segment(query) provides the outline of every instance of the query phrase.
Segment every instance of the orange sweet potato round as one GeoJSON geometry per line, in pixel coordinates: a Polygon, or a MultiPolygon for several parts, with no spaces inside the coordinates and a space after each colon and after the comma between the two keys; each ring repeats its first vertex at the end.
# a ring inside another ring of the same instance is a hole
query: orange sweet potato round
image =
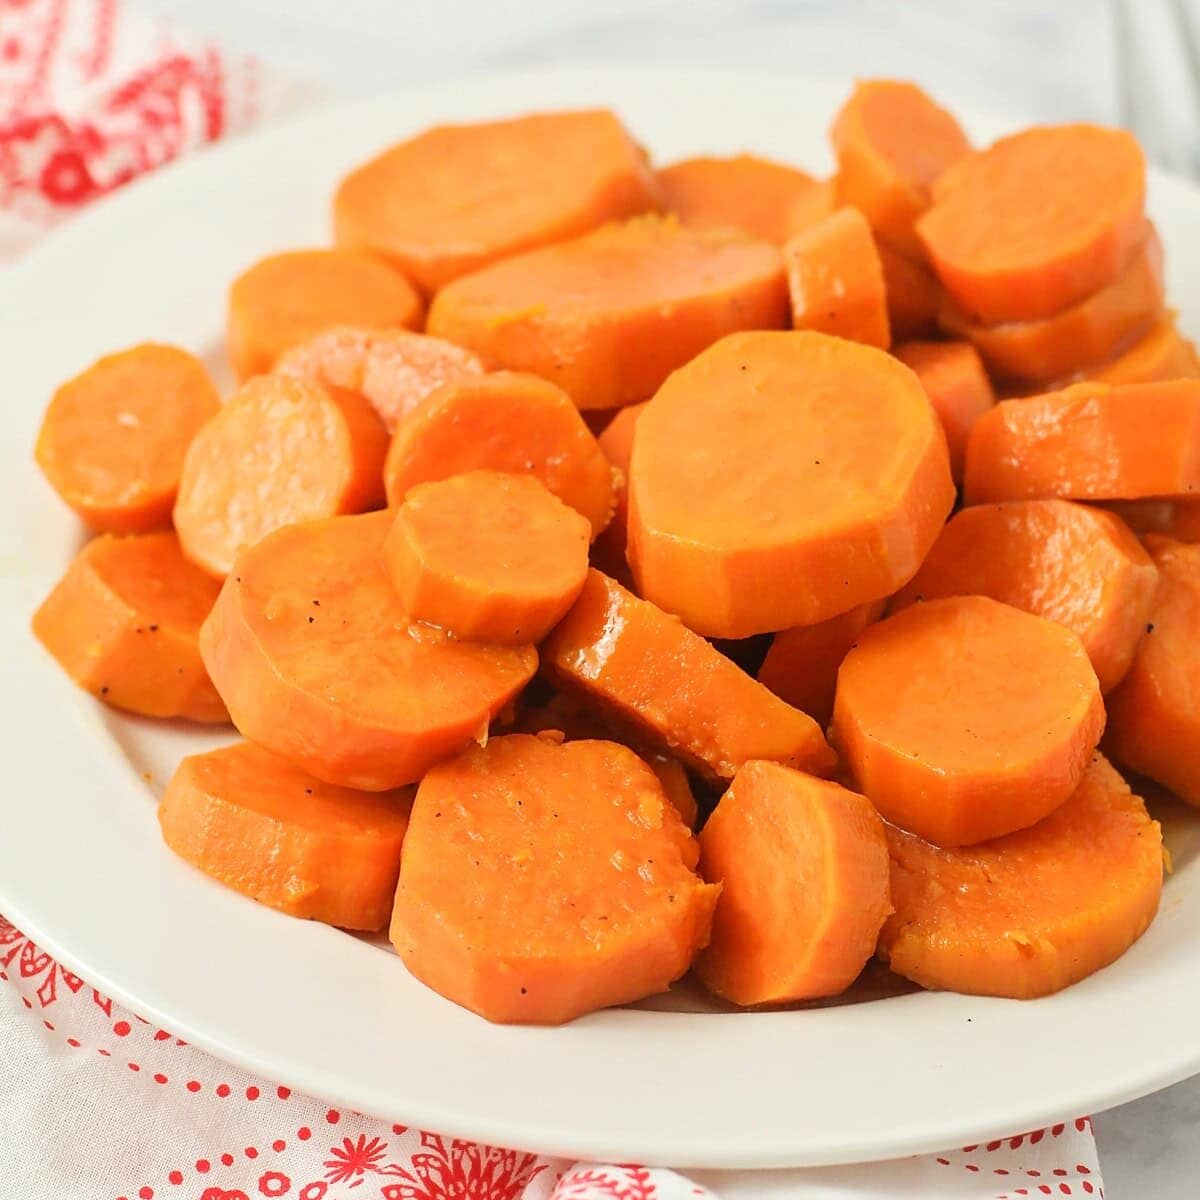
{"type": "Polygon", "coordinates": [[[1125,131],[1084,124],[1033,127],[1001,139],[986,150],[963,157],[936,181],[933,206],[917,220],[916,230],[947,292],[972,320],[985,324],[1048,318],[1113,282],[1128,266],[1144,235],[1145,161],[1136,139],[1125,131]]]}
{"type": "Polygon", "coordinates": [[[1116,960],[1149,927],[1159,905],[1163,873],[1161,829],[1114,769],[1097,754],[1071,797],[1041,823],[986,843],[961,849],[940,849],[898,830],[888,828],[893,914],[882,929],[878,952],[895,972],[927,988],[1018,998],[1045,996],[1078,981],[1116,960]]]}
{"type": "Polygon", "coordinates": [[[499,370],[477,378],[466,375],[439,388],[410,413],[394,434],[384,465],[384,482],[389,503],[399,505],[414,485],[476,470],[533,474],[554,495],[588,519],[595,537],[610,523],[614,504],[614,478],[611,466],[568,395],[561,388],[534,375],[499,370]]]}
{"type": "Polygon", "coordinates": [[[590,526],[585,518],[561,502],[533,476],[477,471],[414,487],[399,508],[383,546],[384,560],[402,606],[412,619],[430,622],[468,640],[518,644],[539,643],[565,614],[582,589],[588,569],[590,526]]]}
{"type": "Polygon", "coordinates": [[[650,401],[638,422],[629,479],[629,555],[640,593],[707,637],[738,638],[823,621],[857,604],[884,597],[910,578],[939,532],[955,498],[944,436],[921,384],[909,369],[877,349],[812,332],[756,332],[729,336],[676,372],[650,401]]]}
{"type": "Polygon", "coordinates": [[[881,925],[890,912],[888,852],[883,823],[869,800],[839,786],[769,762],[754,761],[741,768],[702,830],[700,872],[709,882],[722,884],[709,945],[697,958],[697,974],[713,992],[739,1005],[779,1003],[837,995],[851,984],[873,954],[881,925]]]}
{"type": "Polygon", "coordinates": [[[429,332],[465,346],[495,365],[539,375],[566,389],[580,409],[610,409],[646,400],[669,374],[723,335],[740,329],[783,328],[788,322],[787,290],[779,248],[730,229],[690,229],[673,219],[645,218],[607,226],[585,237],[508,259],[447,286],[434,300],[427,323],[429,332]]]}
{"type": "Polygon", "coordinates": [[[831,773],[836,761],[813,719],[784,703],[699,636],[649,602],[637,598],[614,581],[592,569],[577,602],[542,647],[546,671],[557,683],[588,698],[606,718],[633,732],[637,739],[666,751],[712,782],[732,778],[739,767],[749,759],[769,759],[822,775],[831,773]]]}
{"type": "Polygon", "coordinates": [[[1001,402],[975,422],[968,440],[964,482],[965,503],[1052,497],[1081,500],[1114,500],[1182,496],[1200,490],[1200,380],[1180,380],[1146,384],[1111,385],[1097,382],[1075,384],[1059,392],[1001,402]]]}
{"type": "Polygon", "coordinates": [[[203,722],[226,722],[229,717],[207,674],[198,649],[198,632],[216,600],[220,584],[183,557],[175,534],[165,531],[121,537],[106,534],[88,543],[33,617],[33,632],[77,684],[113,706],[151,717],[180,717],[203,722]]]}
{"type": "Polygon", "coordinates": [[[334,197],[334,229],[338,244],[369,251],[395,264],[428,293],[456,278],[516,252],[579,235],[597,226],[658,207],[657,187],[643,154],[613,112],[594,110],[539,113],[498,121],[437,126],[393,146],[344,177],[334,197]]]}
{"type": "Polygon", "coordinates": [[[239,550],[287,523],[367,510],[383,502],[382,468],[387,448],[386,432],[371,407],[356,393],[327,388],[318,383],[270,374],[249,379],[196,436],[185,459],[173,516],[185,555],[218,578],[228,573],[239,550]]]}
{"type": "Polygon", "coordinates": [[[419,786],[405,845],[390,937],[409,970],[437,992],[495,1022],[557,1024],[598,1008],[629,1002],[667,989],[687,969],[696,950],[706,943],[718,889],[694,875],[695,843],[650,769],[628,748],[604,741],[566,742],[520,734],[497,738],[429,771],[419,786]]]}
{"type": "Polygon", "coordinates": [[[185,351],[172,346],[148,343],[104,357],[60,387],[49,404],[38,435],[34,458],[52,486],[89,527],[100,532],[129,533],[169,528],[185,455],[194,436],[219,410],[219,397],[201,362],[185,351]]]}
{"type": "Polygon", "coordinates": [[[387,924],[391,911],[413,789],[386,793],[367,793],[325,783],[253,743],[244,742],[184,758],[168,785],[157,814],[166,844],[191,864],[235,890],[289,914],[351,929],[378,930],[387,924]]]}
{"type": "Polygon", "coordinates": [[[236,278],[229,291],[227,319],[227,350],[235,372],[241,379],[271,370],[283,352],[335,325],[359,325],[371,328],[409,327],[420,324],[424,308],[419,294],[401,273],[375,258],[352,251],[333,249],[306,249],[274,254],[257,262],[236,278]]]}
{"type": "Polygon", "coordinates": [[[326,782],[373,791],[388,790],[416,780],[434,763],[486,735],[490,721],[532,677],[538,661],[534,648],[461,643],[435,631],[411,627],[383,566],[381,548],[394,514],[381,512],[287,525],[242,552],[200,634],[203,661],[240,732],[326,782]]]}
{"type": "Polygon", "coordinates": [[[833,741],[857,784],[890,822],[942,846],[969,845],[1029,826],[1052,812],[1077,786],[1104,728],[1104,707],[1096,677],[1077,634],[1063,626],[982,596],[962,596],[919,603],[865,630],[840,667],[833,717],[833,741]]]}
{"type": "Polygon", "coordinates": [[[852,95],[835,118],[830,134],[838,163],[837,192],[839,202],[860,208],[880,239],[911,258],[922,259],[925,251],[912,226],[929,205],[931,187],[950,166],[969,152],[970,146],[955,118],[912,82],[888,80],[858,81],[852,95]]]}

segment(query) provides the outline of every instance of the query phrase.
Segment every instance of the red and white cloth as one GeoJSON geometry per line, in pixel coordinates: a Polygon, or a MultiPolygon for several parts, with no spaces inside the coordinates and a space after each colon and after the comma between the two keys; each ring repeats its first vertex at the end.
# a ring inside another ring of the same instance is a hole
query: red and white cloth
{"type": "MultiPolygon", "coordinates": [[[[715,1197],[716,1191],[670,1171],[601,1164],[576,1164],[461,1141],[340,1110],[231,1068],[118,1007],[60,965],[0,916],[0,1200],[256,1200],[261,1197],[315,1200],[677,1200],[715,1197]]],[[[263,69],[256,61],[185,37],[114,0],[0,0],[0,262],[19,253],[53,224],[140,175],[196,147],[299,106],[319,90],[263,69]]],[[[722,1173],[707,1181],[726,1200],[772,1197],[791,1200],[1005,1200],[1103,1196],[1090,1122],[1084,1117],[1070,1124],[932,1156],[852,1168],[768,1173],[722,1173]]]]}

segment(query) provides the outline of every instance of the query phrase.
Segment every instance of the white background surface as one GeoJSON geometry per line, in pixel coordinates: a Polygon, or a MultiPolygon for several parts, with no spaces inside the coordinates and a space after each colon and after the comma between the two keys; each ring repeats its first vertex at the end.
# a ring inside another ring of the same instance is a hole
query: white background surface
{"type": "MultiPolygon", "coordinates": [[[[554,0],[548,2],[365,0],[141,0],[144,5],[345,94],[376,92],[409,81],[489,69],[588,62],[656,62],[761,66],[810,74],[913,75],[945,100],[1051,120],[1083,118],[1116,123],[1122,115],[1113,13],[1103,0],[974,0],[860,0],[835,4],[785,0],[554,0]]],[[[1108,1195],[1113,1200],[1193,1200],[1200,1188],[1200,1141],[1193,1132],[1200,1117],[1200,1078],[1096,1119],[1108,1195]]],[[[1178,92],[1155,109],[1142,90],[1136,99],[1158,115],[1158,127],[1179,141],[1181,122],[1190,133],[1192,97],[1178,92]]],[[[1175,63],[1152,51],[1147,81],[1169,88],[1179,73],[1175,63]]],[[[1161,31],[1155,41],[1156,0],[1134,4],[1148,44],[1162,52],[1161,31]]]]}

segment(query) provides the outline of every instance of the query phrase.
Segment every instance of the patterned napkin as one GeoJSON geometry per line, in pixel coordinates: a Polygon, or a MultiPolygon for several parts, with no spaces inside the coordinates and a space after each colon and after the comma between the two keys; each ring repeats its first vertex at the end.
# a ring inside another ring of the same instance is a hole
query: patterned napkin
{"type": "MultiPolygon", "coordinates": [[[[578,1164],[469,1143],[344,1111],[229,1067],[119,1007],[63,968],[0,915],[0,1200],[250,1200],[261,1197],[320,1200],[677,1200],[688,1198],[824,1200],[998,1200],[1104,1196],[1088,1119],[991,1143],[883,1164],[804,1171],[693,1173],[709,1187],[669,1171],[614,1164],[578,1164]]],[[[187,37],[113,0],[0,0],[0,261],[13,258],[53,225],[86,204],[188,151],[319,97],[319,89],[264,69],[257,61],[187,37]]]]}

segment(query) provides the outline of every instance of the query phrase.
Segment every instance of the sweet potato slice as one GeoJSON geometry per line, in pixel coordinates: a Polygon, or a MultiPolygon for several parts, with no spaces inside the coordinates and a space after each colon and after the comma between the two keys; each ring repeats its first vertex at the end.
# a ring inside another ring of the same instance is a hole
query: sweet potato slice
{"type": "Polygon", "coordinates": [[[1115,385],[1154,382],[1185,378],[1200,378],[1200,358],[1193,343],[1178,331],[1175,313],[1165,312],[1142,338],[1127,350],[1108,362],[1091,368],[1084,372],[1086,378],[1115,385]]]}
{"type": "Polygon", "coordinates": [[[683,224],[695,227],[733,227],[768,242],[781,243],[788,239],[794,206],[812,198],[813,191],[820,186],[812,176],[800,169],[749,154],[727,157],[698,157],[679,161],[658,170],[657,177],[665,208],[677,215],[683,224]]]}
{"type": "Polygon", "coordinates": [[[969,845],[1032,825],[1062,804],[1078,785],[1104,728],[1104,707],[1097,680],[1078,635],[1063,626],[982,596],[962,596],[919,603],[865,630],[840,667],[833,717],[833,736],[846,768],[888,821],[942,846],[969,845]]]}
{"type": "Polygon", "coordinates": [[[411,628],[383,566],[381,548],[394,515],[382,512],[287,525],[242,552],[200,634],[202,657],[240,732],[326,782],[373,791],[388,790],[416,780],[433,764],[486,734],[489,722],[520,690],[536,671],[537,655],[532,647],[508,647],[455,641],[431,629],[411,628]]]}
{"type": "Polygon", "coordinates": [[[168,345],[146,343],[101,359],[57,389],[45,413],[35,448],[36,462],[61,498],[96,532],[133,533],[169,528],[184,458],[193,436],[219,409],[219,397],[201,362],[185,351],[168,345]]]}
{"type": "Polygon", "coordinates": [[[612,468],[566,392],[539,377],[513,372],[496,372],[477,378],[465,377],[441,386],[415,409],[396,431],[387,454],[383,475],[390,504],[399,505],[413,486],[476,470],[531,473],[555,495],[588,519],[595,537],[610,522],[614,504],[612,468]]]}
{"type": "Polygon", "coordinates": [[[195,437],[185,459],[173,517],[184,552],[192,561],[219,578],[229,573],[238,550],[286,524],[367,510],[383,503],[382,468],[388,445],[385,430],[373,410],[359,394],[284,376],[267,375],[249,379],[195,437]]]}
{"type": "Polygon", "coordinates": [[[686,229],[673,219],[646,218],[609,226],[583,238],[515,257],[454,283],[438,294],[429,313],[428,332],[464,345],[496,365],[537,374],[563,387],[581,409],[610,409],[646,400],[671,372],[723,335],[740,329],[784,327],[787,323],[787,291],[779,248],[731,230],[686,229]]]}
{"type": "Polygon", "coordinates": [[[642,601],[609,578],[592,569],[577,603],[542,646],[546,673],[561,686],[584,693],[609,717],[647,742],[676,757],[709,780],[730,779],[745,761],[764,758],[823,775],[833,771],[834,757],[813,719],[785,704],[701,638],[647,601],[642,601]]]}
{"type": "Polygon", "coordinates": [[[611,522],[593,545],[593,562],[600,570],[624,583],[631,581],[626,554],[627,544],[628,509],[627,498],[629,467],[632,453],[633,439],[637,421],[645,407],[644,403],[621,408],[598,436],[598,443],[614,470],[614,507],[611,522]]]}
{"type": "Polygon", "coordinates": [[[184,558],[174,533],[165,531],[121,537],[105,534],[86,545],[33,617],[33,633],[78,685],[115,707],[152,717],[181,717],[202,722],[226,722],[229,716],[208,677],[198,649],[198,632],[218,596],[219,583],[184,558]]]}
{"type": "Polygon", "coordinates": [[[952,334],[972,342],[995,375],[1018,384],[1044,384],[1107,362],[1149,331],[1161,309],[1163,298],[1163,255],[1160,241],[1152,225],[1129,266],[1116,280],[1058,314],[1039,320],[988,326],[971,321],[948,299],[943,302],[939,315],[940,324],[952,334]]]}
{"type": "Polygon", "coordinates": [[[971,320],[984,324],[1042,319],[1060,312],[1116,280],[1128,266],[1144,236],[1145,161],[1135,137],[1124,131],[1083,124],[1033,127],[1000,139],[987,149],[962,158],[936,180],[933,205],[915,226],[944,287],[971,320]]]}
{"type": "Polygon", "coordinates": [[[696,951],[706,943],[719,887],[703,883],[693,872],[695,844],[650,769],[628,748],[604,741],[560,742],[521,734],[497,738],[429,771],[419,786],[406,841],[391,928],[391,940],[410,971],[443,996],[495,1022],[557,1024],[588,1012],[661,992],[686,971],[696,951]]]}
{"type": "Polygon", "coordinates": [[[913,228],[915,220],[929,207],[931,186],[953,164],[970,151],[970,144],[954,117],[913,83],[889,80],[858,81],[851,96],[834,120],[830,134],[838,164],[837,191],[839,202],[860,208],[879,238],[910,258],[922,259],[925,251],[913,228]]]}
{"type": "Polygon", "coordinates": [[[1113,688],[1127,672],[1153,606],[1158,576],[1153,563],[1131,531],[1111,512],[1058,499],[982,505],[962,510],[948,523],[915,577],[892,600],[892,612],[916,602],[957,595],[982,595],[1067,626],[1079,635],[1105,694],[1113,688]]]}
{"type": "Polygon", "coordinates": [[[815,625],[797,627],[779,632],[774,637],[757,674],[758,680],[788,704],[809,714],[824,729],[832,715],[838,669],[861,632],[882,617],[886,602],[880,600],[866,603],[815,625]]]}
{"type": "Polygon", "coordinates": [[[904,256],[883,243],[876,242],[885,285],[887,308],[892,337],[900,341],[926,337],[937,332],[938,317],[943,301],[942,289],[933,273],[922,263],[904,256]]]}
{"type": "Polygon", "coordinates": [[[841,208],[829,217],[794,235],[783,248],[794,328],[812,330],[887,349],[891,341],[886,290],[881,262],[869,225],[857,208],[841,208]]]}
{"type": "Polygon", "coordinates": [[[1159,905],[1163,874],[1161,829],[1114,769],[1097,754],[1071,797],[1046,819],[1027,829],[969,848],[939,849],[894,828],[887,831],[892,862],[891,891],[895,912],[884,925],[878,951],[895,972],[927,988],[1017,998],[1032,998],[1056,992],[1115,961],[1150,925],[1159,905]]]}
{"type": "Polygon", "coordinates": [[[641,150],[611,111],[545,112],[492,122],[437,126],[386,150],[342,179],[334,199],[334,229],[338,244],[369,251],[396,265],[429,293],[504,256],[582,234],[599,225],[659,207],[656,184],[641,150]]]}
{"type": "Polygon", "coordinates": [[[1058,392],[1002,402],[975,423],[967,446],[964,493],[967,504],[1016,499],[1054,497],[1081,500],[1119,500],[1187,495],[1200,489],[1200,381],[1183,380],[1116,386],[1094,382],[1075,384],[1058,392]]]}
{"type": "Polygon", "coordinates": [[[1109,725],[1106,748],[1120,764],[1160,782],[1193,805],[1200,805],[1200,640],[1200,546],[1185,544],[1151,533],[1144,541],[1159,571],[1159,585],[1142,640],[1123,680],[1109,698],[1109,725]]]}
{"type": "Polygon", "coordinates": [[[182,858],[227,886],[285,913],[349,929],[378,930],[387,925],[393,901],[413,789],[384,793],[367,793],[324,783],[254,743],[244,742],[184,758],[168,785],[158,810],[163,839],[182,858]]]}
{"type": "Polygon", "coordinates": [[[541,641],[573,604],[586,579],[591,528],[587,520],[554,496],[534,476],[475,471],[411,488],[383,544],[384,560],[402,606],[411,619],[429,622],[469,640],[522,645],[541,641]]]}
{"type": "Polygon", "coordinates": [[[276,373],[310,379],[336,389],[359,392],[375,410],[389,434],[412,411],[441,385],[484,374],[484,364],[470,351],[439,338],[401,330],[376,330],[347,326],[328,330],[285,352],[276,363],[276,373]]]}
{"type": "Polygon", "coordinates": [[[629,471],[629,553],[641,594],[707,637],[736,638],[824,621],[860,603],[887,596],[914,574],[952,507],[954,497],[944,436],[924,391],[912,371],[877,349],[810,332],[756,332],[727,337],[674,374],[641,414],[629,471]]]}
{"type": "Polygon", "coordinates": [[[837,785],[770,762],[752,761],[741,767],[700,834],[700,872],[707,881],[721,884],[709,946],[697,957],[696,972],[711,991],[737,1005],[773,1004],[838,995],[854,981],[874,952],[880,928],[890,912],[888,852],[883,823],[869,800],[837,785]]]}
{"type": "Polygon", "coordinates": [[[334,326],[349,325],[379,328],[418,326],[424,313],[420,295],[399,271],[369,255],[338,249],[306,249],[274,254],[254,264],[234,280],[229,293],[227,319],[227,350],[235,373],[242,379],[271,370],[283,352],[334,326]]]}
{"type": "Polygon", "coordinates": [[[995,394],[978,352],[968,342],[932,342],[916,341],[895,347],[894,355],[914,371],[925,390],[938,416],[947,439],[952,477],[957,483],[962,480],[968,436],[975,422],[996,404],[995,394]]]}

